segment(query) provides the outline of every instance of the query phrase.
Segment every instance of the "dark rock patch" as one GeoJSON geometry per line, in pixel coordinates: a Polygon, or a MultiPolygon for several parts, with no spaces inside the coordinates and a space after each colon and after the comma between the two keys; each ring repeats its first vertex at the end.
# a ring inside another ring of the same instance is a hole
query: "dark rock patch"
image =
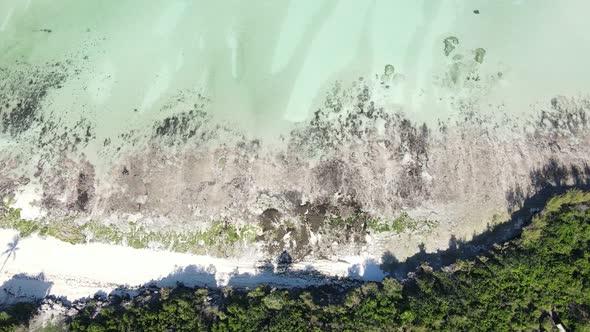
{"type": "Polygon", "coordinates": [[[50,90],[60,88],[67,77],[67,69],[65,65],[60,63],[45,67],[37,67],[24,64],[18,63],[15,69],[0,68],[0,98],[3,102],[0,108],[2,132],[15,136],[27,131],[38,118],[41,105],[50,90]]]}

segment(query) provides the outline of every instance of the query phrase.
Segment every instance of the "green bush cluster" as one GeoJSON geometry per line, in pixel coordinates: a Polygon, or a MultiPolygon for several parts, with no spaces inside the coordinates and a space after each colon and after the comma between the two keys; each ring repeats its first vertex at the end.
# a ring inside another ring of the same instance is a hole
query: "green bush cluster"
{"type": "Polygon", "coordinates": [[[408,232],[425,231],[429,231],[438,225],[438,221],[423,218],[417,219],[411,217],[406,212],[402,212],[400,215],[394,218],[376,218],[363,213],[357,214],[346,218],[338,216],[334,216],[327,218],[326,223],[331,229],[337,228],[352,227],[361,225],[365,225],[368,230],[378,233],[391,232],[398,234],[408,232]]]}
{"type": "Polygon", "coordinates": [[[370,283],[348,290],[342,296],[333,296],[339,291],[327,292],[316,289],[294,290],[277,290],[262,286],[245,292],[226,290],[221,297],[219,291],[197,290],[181,287],[166,291],[166,296],[111,304],[101,311],[91,305],[73,318],[69,326],[71,331],[346,331],[533,331],[542,328],[556,330],[555,322],[540,319],[544,311],[551,311],[557,314],[568,331],[590,331],[590,194],[576,191],[552,199],[543,213],[535,219],[519,239],[499,245],[475,260],[459,261],[446,271],[434,271],[426,265],[418,269],[413,277],[401,283],[393,279],[386,279],[380,283],[370,283]],[[213,304],[207,301],[215,294],[222,299],[213,304]]]}
{"type": "Polygon", "coordinates": [[[204,231],[175,232],[171,231],[150,231],[143,226],[133,222],[129,223],[125,230],[115,226],[109,226],[92,220],[80,225],[72,218],[46,222],[42,220],[28,220],[21,218],[20,211],[5,204],[0,209],[0,228],[5,228],[19,230],[20,236],[25,237],[35,233],[44,236],[50,236],[72,244],[78,244],[90,242],[97,242],[130,246],[134,248],[147,248],[151,246],[158,246],[178,252],[201,254],[220,249],[226,246],[234,245],[240,242],[253,243],[257,233],[257,226],[247,225],[239,227],[219,221],[213,223],[211,227],[204,231]]]}
{"type": "Polygon", "coordinates": [[[35,313],[37,309],[37,303],[20,302],[8,307],[4,310],[0,311],[0,331],[3,332],[15,331],[19,329],[23,329],[24,331],[25,326],[35,313]]]}
{"type": "Polygon", "coordinates": [[[436,220],[424,219],[415,219],[409,216],[407,213],[403,212],[398,217],[391,219],[372,218],[367,220],[367,228],[375,232],[393,232],[397,234],[408,232],[414,232],[420,230],[429,231],[439,224],[436,220]]]}

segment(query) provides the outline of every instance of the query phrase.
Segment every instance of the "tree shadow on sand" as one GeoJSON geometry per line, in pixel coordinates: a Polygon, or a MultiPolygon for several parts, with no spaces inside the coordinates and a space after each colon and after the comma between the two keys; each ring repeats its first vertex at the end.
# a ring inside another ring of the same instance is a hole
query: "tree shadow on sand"
{"type": "Polygon", "coordinates": [[[48,296],[50,290],[53,284],[52,282],[46,281],[43,272],[41,274],[34,276],[23,274],[18,274],[3,283],[0,287],[0,313],[1,331],[13,330],[20,331],[20,327],[27,327],[32,318],[34,317],[42,303],[42,299],[48,296]]]}
{"type": "Polygon", "coordinates": [[[0,268],[0,272],[2,272],[8,261],[12,256],[12,260],[16,259],[16,253],[19,249],[18,244],[20,240],[20,236],[19,235],[15,235],[12,241],[8,243],[6,249],[2,254],[1,256],[6,256],[5,260],[0,268]]]}
{"type": "Polygon", "coordinates": [[[53,283],[44,279],[46,278],[43,273],[36,275],[29,275],[22,273],[13,276],[8,280],[3,283],[0,287],[0,310],[5,306],[21,302],[29,302],[44,298],[48,295],[53,283]]]}

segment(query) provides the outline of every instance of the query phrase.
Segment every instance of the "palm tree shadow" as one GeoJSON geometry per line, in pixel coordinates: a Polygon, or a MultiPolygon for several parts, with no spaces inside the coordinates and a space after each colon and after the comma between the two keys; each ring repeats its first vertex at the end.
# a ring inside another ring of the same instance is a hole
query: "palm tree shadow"
{"type": "Polygon", "coordinates": [[[8,242],[6,249],[2,254],[1,256],[7,255],[0,269],[0,272],[2,272],[10,257],[12,256],[13,260],[16,258],[16,251],[20,249],[18,246],[20,240],[20,236],[16,234],[13,238],[12,242],[8,242]]]}

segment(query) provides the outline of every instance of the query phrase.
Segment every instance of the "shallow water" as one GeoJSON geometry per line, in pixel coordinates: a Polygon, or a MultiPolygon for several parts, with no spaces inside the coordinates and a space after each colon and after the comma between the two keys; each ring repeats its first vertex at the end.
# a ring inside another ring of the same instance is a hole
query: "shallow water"
{"type": "Polygon", "coordinates": [[[453,111],[447,96],[470,94],[487,99],[481,105],[509,103],[513,112],[520,112],[532,104],[559,94],[577,95],[587,88],[590,66],[584,65],[590,56],[590,36],[585,28],[585,17],[590,5],[582,0],[558,4],[553,1],[369,1],[236,1],[122,1],[32,0],[7,0],[0,3],[0,65],[5,66],[18,59],[37,64],[68,59],[82,66],[82,72],[76,81],[65,85],[54,106],[75,117],[80,112],[94,114],[98,132],[111,133],[144,123],[181,91],[199,91],[213,100],[207,111],[235,120],[258,135],[275,134],[285,129],[281,122],[305,120],[323,100],[326,92],[336,80],[349,82],[361,76],[370,78],[382,74],[387,63],[393,65],[397,79],[389,90],[382,93],[385,103],[397,105],[417,120],[443,118],[453,111]],[[501,77],[478,89],[450,88],[440,81],[453,63],[444,54],[444,38],[455,35],[460,42],[455,52],[463,52],[464,63],[474,57],[474,49],[483,48],[486,52],[479,70],[482,77],[501,73],[501,77]]]}

